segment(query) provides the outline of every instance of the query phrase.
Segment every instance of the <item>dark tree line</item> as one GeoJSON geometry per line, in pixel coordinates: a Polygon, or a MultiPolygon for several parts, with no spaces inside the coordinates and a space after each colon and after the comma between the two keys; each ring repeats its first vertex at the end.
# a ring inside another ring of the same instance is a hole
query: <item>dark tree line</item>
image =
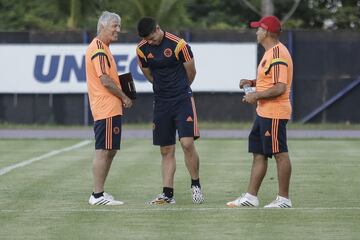
{"type": "Polygon", "coordinates": [[[122,31],[131,31],[135,28],[137,20],[143,16],[152,16],[157,18],[161,25],[167,28],[180,29],[247,29],[249,21],[257,20],[262,16],[272,14],[276,15],[283,21],[285,28],[310,29],[360,29],[360,0],[0,0],[0,31],[47,30],[51,31],[68,30],[95,30],[98,17],[103,10],[113,11],[119,13],[123,20],[122,31]]]}

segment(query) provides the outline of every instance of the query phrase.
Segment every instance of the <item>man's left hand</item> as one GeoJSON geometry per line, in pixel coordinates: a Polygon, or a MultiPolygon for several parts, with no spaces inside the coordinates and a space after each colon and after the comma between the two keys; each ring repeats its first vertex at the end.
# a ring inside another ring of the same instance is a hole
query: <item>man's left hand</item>
{"type": "Polygon", "coordinates": [[[258,99],[258,95],[255,91],[254,93],[249,93],[245,95],[244,96],[242,100],[243,102],[251,104],[256,104],[258,99]]]}
{"type": "Polygon", "coordinates": [[[132,105],[133,104],[131,99],[126,96],[122,99],[123,105],[125,108],[130,108],[132,105]]]}

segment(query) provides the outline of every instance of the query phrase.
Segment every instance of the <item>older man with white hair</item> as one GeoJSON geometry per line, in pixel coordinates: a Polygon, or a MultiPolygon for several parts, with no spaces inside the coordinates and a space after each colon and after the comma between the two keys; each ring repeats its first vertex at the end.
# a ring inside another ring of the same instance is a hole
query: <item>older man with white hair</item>
{"type": "Polygon", "coordinates": [[[86,53],[86,75],[89,99],[91,111],[94,119],[95,147],[95,157],[93,161],[93,192],[89,199],[89,205],[123,205],[124,201],[115,200],[111,194],[104,192],[104,185],[113,159],[120,147],[121,137],[121,118],[123,114],[123,107],[128,108],[132,107],[132,101],[124,93],[118,80],[118,75],[117,66],[109,47],[110,43],[118,40],[118,35],[120,31],[121,18],[118,14],[105,11],[99,18],[97,28],[97,35],[92,41],[88,47],[86,53]]]}

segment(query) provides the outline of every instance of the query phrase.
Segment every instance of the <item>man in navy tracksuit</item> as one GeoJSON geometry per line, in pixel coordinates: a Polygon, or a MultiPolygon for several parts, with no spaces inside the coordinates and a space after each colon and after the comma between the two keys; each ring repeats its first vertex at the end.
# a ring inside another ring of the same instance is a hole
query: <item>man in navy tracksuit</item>
{"type": "Polygon", "coordinates": [[[200,185],[199,174],[199,157],[194,144],[194,140],[200,137],[197,122],[197,117],[194,100],[190,86],[195,78],[196,72],[193,56],[190,46],[182,39],[175,35],[162,30],[153,18],[145,17],[138,22],[138,34],[143,39],[139,43],[137,49],[137,54],[140,68],[149,82],[153,84],[154,98],[153,127],[153,144],[160,146],[160,150],[162,158],[162,166],[163,192],[154,199],[149,202],[149,204],[158,204],[175,203],[173,183],[176,166],[175,154],[176,134],[176,129],[184,154],[185,162],[191,178],[192,202],[201,204],[204,200],[200,185]]]}

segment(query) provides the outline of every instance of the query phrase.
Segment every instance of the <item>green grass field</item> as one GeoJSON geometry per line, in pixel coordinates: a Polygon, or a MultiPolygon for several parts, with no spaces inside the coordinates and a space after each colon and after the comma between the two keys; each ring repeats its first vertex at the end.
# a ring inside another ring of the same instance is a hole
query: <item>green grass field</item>
{"type": "MultiPolygon", "coordinates": [[[[0,175],[0,239],[175,239],[327,239],[360,239],[360,173],[360,140],[288,140],[293,167],[291,193],[294,209],[230,209],[225,206],[226,201],[233,199],[246,189],[251,165],[250,154],[246,152],[247,140],[201,140],[196,143],[201,160],[201,180],[207,203],[200,205],[192,205],[189,187],[190,181],[185,168],[181,151],[177,151],[177,170],[175,178],[175,196],[177,204],[169,206],[148,206],[143,203],[153,197],[161,191],[160,159],[158,148],[151,145],[151,139],[140,140],[123,140],[122,149],[117,155],[107,180],[106,190],[119,199],[126,201],[126,205],[93,207],[87,204],[92,185],[91,165],[93,154],[93,142],[85,146],[41,159],[30,164],[0,175]]],[[[52,151],[75,145],[83,140],[48,140],[0,140],[0,171],[8,166],[41,156],[52,151]]],[[[259,194],[261,207],[274,199],[277,192],[276,170],[274,161],[270,160],[268,172],[259,194]]]]}

